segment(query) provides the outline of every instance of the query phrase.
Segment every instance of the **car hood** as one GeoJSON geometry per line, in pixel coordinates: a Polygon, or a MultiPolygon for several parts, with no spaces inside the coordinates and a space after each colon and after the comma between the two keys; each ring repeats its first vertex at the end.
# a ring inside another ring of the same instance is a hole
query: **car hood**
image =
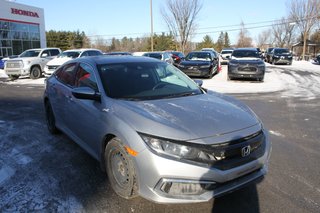
{"type": "Polygon", "coordinates": [[[184,60],[186,61],[182,61],[180,64],[180,65],[189,66],[197,66],[210,65],[210,61],[193,60],[184,60]]]}
{"type": "Polygon", "coordinates": [[[54,65],[59,66],[72,59],[73,58],[66,57],[62,57],[64,58],[55,58],[51,60],[46,64],[48,65],[54,65]]]}
{"type": "Polygon", "coordinates": [[[39,57],[18,57],[16,58],[6,60],[11,62],[12,61],[25,61],[34,60],[38,58],[39,57]]]}
{"type": "Polygon", "coordinates": [[[169,139],[189,141],[198,139],[218,136],[230,133],[251,127],[261,123],[251,110],[240,102],[230,97],[218,94],[212,92],[212,94],[204,94],[178,98],[156,100],[144,101],[129,101],[117,100],[114,107],[117,116],[122,120],[128,124],[138,132],[144,133],[169,139]]]}

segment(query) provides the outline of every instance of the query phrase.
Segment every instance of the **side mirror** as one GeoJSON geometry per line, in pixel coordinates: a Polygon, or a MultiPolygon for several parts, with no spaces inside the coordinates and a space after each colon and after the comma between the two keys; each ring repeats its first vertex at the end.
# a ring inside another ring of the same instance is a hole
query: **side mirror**
{"type": "Polygon", "coordinates": [[[43,58],[49,57],[48,56],[48,54],[46,53],[44,53],[40,56],[43,58]]]}
{"type": "Polygon", "coordinates": [[[228,55],[225,57],[228,59],[232,58],[228,55]]]}
{"type": "Polygon", "coordinates": [[[203,81],[199,79],[194,79],[194,81],[200,88],[203,84],[203,81]]]}
{"type": "Polygon", "coordinates": [[[89,87],[76,87],[78,88],[74,88],[72,91],[73,96],[79,99],[85,99],[90,100],[101,101],[101,94],[96,92],[96,91],[89,87]]]}

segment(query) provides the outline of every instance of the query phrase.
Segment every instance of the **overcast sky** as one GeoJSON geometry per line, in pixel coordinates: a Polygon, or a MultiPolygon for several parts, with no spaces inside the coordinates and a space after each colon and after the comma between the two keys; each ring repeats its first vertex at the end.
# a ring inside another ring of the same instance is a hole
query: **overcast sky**
{"type": "MultiPolygon", "coordinates": [[[[17,3],[27,4],[31,6],[39,7],[44,9],[45,17],[46,30],[60,30],[73,31],[77,30],[84,31],[88,36],[95,35],[103,35],[104,38],[111,39],[112,37],[121,38],[125,36],[133,38],[150,34],[150,0],[53,0],[16,0],[17,3]]],[[[203,6],[198,19],[198,26],[197,35],[194,35],[193,41],[201,41],[203,37],[207,34],[211,36],[216,42],[220,31],[228,31],[233,44],[238,33],[239,25],[242,20],[248,27],[255,28],[249,30],[251,37],[255,40],[259,33],[268,28],[263,26],[271,25],[273,20],[277,20],[286,15],[287,11],[286,4],[289,0],[270,0],[266,1],[258,0],[230,0],[226,1],[220,0],[202,0],[203,6]]],[[[168,31],[167,27],[161,15],[161,9],[165,8],[166,0],[152,0],[153,6],[154,32],[159,33],[168,31]]]]}

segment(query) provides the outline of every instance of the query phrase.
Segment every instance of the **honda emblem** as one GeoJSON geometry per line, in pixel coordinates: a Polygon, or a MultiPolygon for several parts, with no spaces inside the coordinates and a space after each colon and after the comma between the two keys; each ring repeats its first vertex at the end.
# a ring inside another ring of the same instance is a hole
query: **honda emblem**
{"type": "Polygon", "coordinates": [[[241,149],[241,155],[242,157],[246,157],[246,156],[250,155],[251,151],[251,149],[250,145],[246,146],[241,149]]]}

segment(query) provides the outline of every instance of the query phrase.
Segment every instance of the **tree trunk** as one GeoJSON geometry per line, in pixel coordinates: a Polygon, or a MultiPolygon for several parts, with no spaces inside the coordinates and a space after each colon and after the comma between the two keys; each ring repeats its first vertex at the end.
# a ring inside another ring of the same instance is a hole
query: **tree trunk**
{"type": "Polygon", "coordinates": [[[307,34],[305,31],[303,38],[303,47],[302,56],[302,60],[305,60],[306,47],[307,43],[307,34]]]}

